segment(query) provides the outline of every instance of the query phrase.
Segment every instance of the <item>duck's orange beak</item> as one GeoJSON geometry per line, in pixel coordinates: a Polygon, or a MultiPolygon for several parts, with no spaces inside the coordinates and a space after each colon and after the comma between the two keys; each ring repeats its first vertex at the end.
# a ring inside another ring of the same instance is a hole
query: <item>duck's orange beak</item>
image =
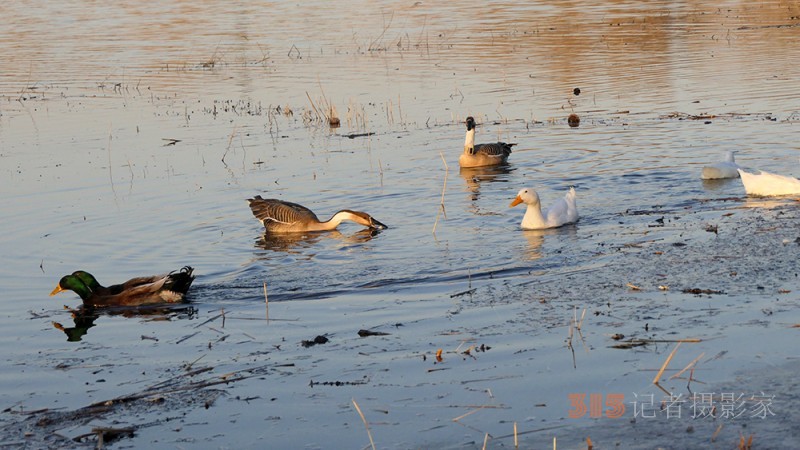
{"type": "Polygon", "coordinates": [[[49,296],[53,296],[65,290],[59,285],[49,294],[49,296]]]}
{"type": "Polygon", "coordinates": [[[523,202],[519,195],[511,202],[510,207],[513,207],[523,202]]]}

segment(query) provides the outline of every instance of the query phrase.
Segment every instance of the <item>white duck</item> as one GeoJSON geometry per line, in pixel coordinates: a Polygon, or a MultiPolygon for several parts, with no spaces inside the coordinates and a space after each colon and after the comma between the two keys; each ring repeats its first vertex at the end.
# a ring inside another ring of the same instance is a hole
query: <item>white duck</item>
{"type": "Polygon", "coordinates": [[[701,175],[701,179],[707,180],[714,179],[720,179],[735,178],[739,177],[738,169],[741,167],[734,160],[734,151],[729,151],[725,153],[725,160],[703,167],[701,175]]]}
{"type": "Polygon", "coordinates": [[[792,177],[774,174],[762,171],[756,174],[746,172],[740,169],[738,171],[747,194],[757,196],[769,196],[796,195],[800,194],[800,180],[792,177]]]}
{"type": "Polygon", "coordinates": [[[538,195],[535,190],[528,188],[520,190],[515,199],[511,202],[510,207],[514,207],[520,203],[524,203],[528,206],[521,224],[522,228],[528,230],[536,230],[560,227],[560,226],[572,223],[577,222],[579,218],[577,209],[575,189],[572,186],[564,198],[558,199],[547,211],[544,216],[541,210],[541,204],[538,195]]]}

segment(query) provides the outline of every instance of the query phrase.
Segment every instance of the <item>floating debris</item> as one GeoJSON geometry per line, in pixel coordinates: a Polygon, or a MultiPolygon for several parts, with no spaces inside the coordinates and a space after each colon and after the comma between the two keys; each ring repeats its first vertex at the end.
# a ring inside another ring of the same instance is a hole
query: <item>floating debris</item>
{"type": "Polygon", "coordinates": [[[327,337],[321,335],[317,335],[313,340],[305,340],[301,341],[301,345],[306,348],[311,347],[318,344],[324,344],[330,341],[327,337]]]}
{"type": "Polygon", "coordinates": [[[568,117],[567,121],[569,126],[574,128],[579,126],[580,124],[580,119],[578,115],[574,113],[573,113],[568,116],[568,117]]]}
{"type": "Polygon", "coordinates": [[[358,335],[361,337],[376,336],[381,336],[390,335],[390,333],[383,332],[373,331],[362,329],[358,331],[358,335]]]}

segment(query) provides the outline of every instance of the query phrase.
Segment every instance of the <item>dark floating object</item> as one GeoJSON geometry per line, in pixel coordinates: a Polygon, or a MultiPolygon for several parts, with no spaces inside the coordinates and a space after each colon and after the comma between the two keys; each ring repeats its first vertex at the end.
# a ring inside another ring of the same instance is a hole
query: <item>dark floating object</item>
{"type": "Polygon", "coordinates": [[[330,341],[325,336],[319,335],[312,340],[305,340],[301,341],[301,345],[306,348],[311,347],[318,344],[324,344],[330,341]]]}
{"type": "Polygon", "coordinates": [[[195,278],[192,274],[194,269],[188,265],[178,271],[173,271],[165,275],[132,278],[124,283],[107,287],[101,286],[94,276],[84,271],[77,271],[62,277],[57,286],[49,295],[52,296],[66,290],[72,290],[82,298],[83,304],[87,307],[136,306],[181,302],[195,278]]]}
{"type": "Polygon", "coordinates": [[[573,94],[576,96],[580,95],[581,91],[581,89],[576,87],[575,89],[574,87],[573,94]]]}
{"type": "Polygon", "coordinates": [[[578,127],[580,123],[580,119],[578,115],[574,113],[573,113],[568,116],[568,117],[567,121],[569,126],[575,128],[573,127],[578,127]]]}
{"type": "Polygon", "coordinates": [[[683,289],[683,293],[687,294],[702,295],[702,294],[709,295],[714,295],[725,294],[725,292],[723,291],[708,289],[690,288],[686,288],[688,289],[683,289]]]}
{"type": "Polygon", "coordinates": [[[373,331],[362,329],[358,331],[358,335],[361,337],[376,336],[381,336],[390,335],[390,333],[383,332],[373,331]]]}

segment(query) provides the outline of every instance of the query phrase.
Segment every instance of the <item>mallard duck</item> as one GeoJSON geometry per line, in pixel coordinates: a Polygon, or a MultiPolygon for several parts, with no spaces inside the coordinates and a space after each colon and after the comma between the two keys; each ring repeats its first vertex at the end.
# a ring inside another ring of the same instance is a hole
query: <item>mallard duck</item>
{"type": "Polygon", "coordinates": [[[739,177],[738,170],[741,167],[735,162],[733,150],[725,153],[725,160],[703,167],[701,174],[701,179],[707,180],[712,179],[720,179],[735,178],[739,177]]]}
{"type": "Polygon", "coordinates": [[[495,165],[505,163],[508,157],[511,153],[511,147],[515,145],[502,142],[474,145],[475,125],[474,117],[467,117],[466,122],[467,129],[463,154],[459,157],[459,163],[462,168],[478,167],[495,165]]]}
{"type": "Polygon", "coordinates": [[[800,194],[800,180],[792,177],[769,173],[762,171],[758,173],[749,173],[739,169],[738,172],[747,194],[757,196],[769,196],[796,195],[800,194]]]}
{"type": "Polygon", "coordinates": [[[363,212],[350,210],[341,210],[336,213],[328,220],[323,222],[309,209],[301,205],[276,199],[264,199],[260,195],[248,200],[248,202],[253,214],[264,226],[268,233],[286,233],[316,231],[327,231],[335,229],[342,221],[349,220],[373,229],[385,229],[389,227],[363,212]]]}
{"type": "Polygon", "coordinates": [[[558,199],[547,211],[545,215],[543,215],[539,198],[535,190],[529,188],[521,189],[515,199],[511,202],[510,207],[514,207],[520,203],[524,203],[528,206],[521,224],[522,228],[528,230],[537,230],[560,227],[560,226],[572,223],[577,222],[579,218],[577,209],[575,189],[572,186],[564,198],[558,199]]]}
{"type": "Polygon", "coordinates": [[[81,297],[85,306],[94,307],[119,306],[132,306],[149,305],[163,303],[173,303],[182,301],[194,279],[192,267],[187,266],[178,271],[174,271],[164,275],[134,278],[122,284],[105,287],[99,284],[94,276],[84,271],[77,271],[62,277],[57,286],[49,295],[53,296],[65,290],[72,290],[81,297]]]}

